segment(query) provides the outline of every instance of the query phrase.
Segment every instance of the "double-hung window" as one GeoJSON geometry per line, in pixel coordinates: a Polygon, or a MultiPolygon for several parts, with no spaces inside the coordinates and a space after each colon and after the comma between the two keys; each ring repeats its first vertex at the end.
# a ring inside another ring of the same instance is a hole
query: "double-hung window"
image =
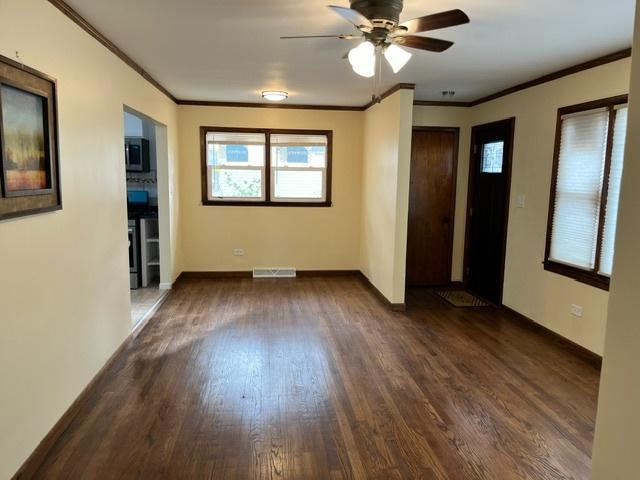
{"type": "Polygon", "coordinates": [[[202,204],[214,205],[331,206],[331,155],[332,131],[249,129],[240,129],[201,127],[202,161],[202,204]]]}
{"type": "Polygon", "coordinates": [[[608,288],[613,262],[615,234],[623,164],[627,119],[626,95],[559,109],[558,114],[553,179],[552,183],[545,263],[546,269],[604,289],[608,288]]]}
{"type": "Polygon", "coordinates": [[[265,162],[266,134],[257,132],[210,132],[206,135],[207,177],[208,184],[207,195],[207,200],[261,201],[265,199],[265,162]]]}

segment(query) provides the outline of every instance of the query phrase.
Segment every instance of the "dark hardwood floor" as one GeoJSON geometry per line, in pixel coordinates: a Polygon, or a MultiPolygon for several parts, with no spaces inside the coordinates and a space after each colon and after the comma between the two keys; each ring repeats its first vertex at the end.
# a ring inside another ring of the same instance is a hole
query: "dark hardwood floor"
{"type": "Polygon", "coordinates": [[[110,478],[355,479],[588,479],[599,373],[593,365],[494,308],[454,309],[426,290],[409,292],[407,313],[391,313],[356,276],[251,281],[243,278],[182,280],[150,323],[112,365],[82,409],[46,457],[35,478],[94,479],[110,478]]]}

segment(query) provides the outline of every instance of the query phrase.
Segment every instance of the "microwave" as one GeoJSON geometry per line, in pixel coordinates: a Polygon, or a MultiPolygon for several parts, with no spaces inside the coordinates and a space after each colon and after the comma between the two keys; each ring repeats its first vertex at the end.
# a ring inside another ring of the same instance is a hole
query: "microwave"
{"type": "Polygon", "coordinates": [[[139,137],[125,137],[125,161],[126,171],[131,172],[146,172],[150,171],[150,164],[149,141],[146,139],[139,137]]]}

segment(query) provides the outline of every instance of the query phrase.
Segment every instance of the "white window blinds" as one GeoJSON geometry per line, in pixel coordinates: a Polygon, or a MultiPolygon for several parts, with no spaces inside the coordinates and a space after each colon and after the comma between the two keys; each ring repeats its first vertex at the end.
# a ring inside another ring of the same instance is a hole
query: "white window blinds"
{"type": "Polygon", "coordinates": [[[615,235],[627,129],[627,104],[610,102],[611,98],[599,102],[603,107],[575,112],[575,107],[566,107],[567,113],[560,118],[560,136],[558,144],[550,230],[550,237],[547,262],[563,265],[561,272],[595,285],[608,285],[607,277],[611,276],[614,253],[615,235]]]}
{"type": "Polygon", "coordinates": [[[326,147],[327,143],[327,137],[324,135],[311,135],[289,134],[271,134],[271,144],[281,146],[305,146],[310,147],[315,146],[322,147],[326,147]]]}
{"type": "Polygon", "coordinates": [[[561,134],[556,185],[551,244],[549,259],[588,270],[594,268],[599,221],[601,192],[605,162],[609,114],[607,109],[598,109],[564,116],[561,125],[561,134]]]}
{"type": "Polygon", "coordinates": [[[599,272],[602,275],[610,276],[612,271],[616,225],[621,182],[623,167],[627,121],[627,106],[622,106],[616,109],[611,158],[611,162],[605,211],[605,218],[601,250],[599,272]]]}
{"type": "Polygon", "coordinates": [[[256,133],[250,132],[251,133],[237,132],[209,132],[207,135],[207,142],[210,143],[222,145],[265,145],[265,134],[257,132],[256,133]]]}

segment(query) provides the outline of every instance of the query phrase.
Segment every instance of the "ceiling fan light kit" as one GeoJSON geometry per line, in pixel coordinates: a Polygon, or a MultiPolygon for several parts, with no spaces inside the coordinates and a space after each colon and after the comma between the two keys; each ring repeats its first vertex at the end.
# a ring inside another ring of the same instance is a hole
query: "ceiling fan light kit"
{"type": "Polygon", "coordinates": [[[458,9],[420,17],[400,23],[399,17],[403,7],[403,0],[350,0],[350,8],[338,6],[328,6],[331,10],[352,24],[359,32],[355,35],[318,35],[312,36],[280,37],[284,39],[299,38],[334,38],[346,40],[363,39],[362,43],[349,52],[348,57],[354,72],[364,77],[371,77],[375,75],[376,50],[381,50],[394,73],[398,73],[413,55],[398,46],[436,52],[443,52],[452,46],[453,42],[413,34],[469,23],[468,15],[458,9]]]}
{"type": "Polygon", "coordinates": [[[361,76],[369,78],[373,77],[375,73],[375,63],[376,65],[375,49],[374,45],[368,41],[364,41],[358,46],[349,51],[348,58],[354,72],[361,76]]]}
{"type": "Polygon", "coordinates": [[[288,93],[283,91],[263,91],[262,94],[262,98],[269,101],[277,102],[282,101],[288,98],[288,93]]]}
{"type": "Polygon", "coordinates": [[[391,67],[394,73],[398,73],[408,62],[412,56],[412,54],[398,46],[394,44],[391,44],[386,46],[384,53],[385,58],[391,67]]]}

